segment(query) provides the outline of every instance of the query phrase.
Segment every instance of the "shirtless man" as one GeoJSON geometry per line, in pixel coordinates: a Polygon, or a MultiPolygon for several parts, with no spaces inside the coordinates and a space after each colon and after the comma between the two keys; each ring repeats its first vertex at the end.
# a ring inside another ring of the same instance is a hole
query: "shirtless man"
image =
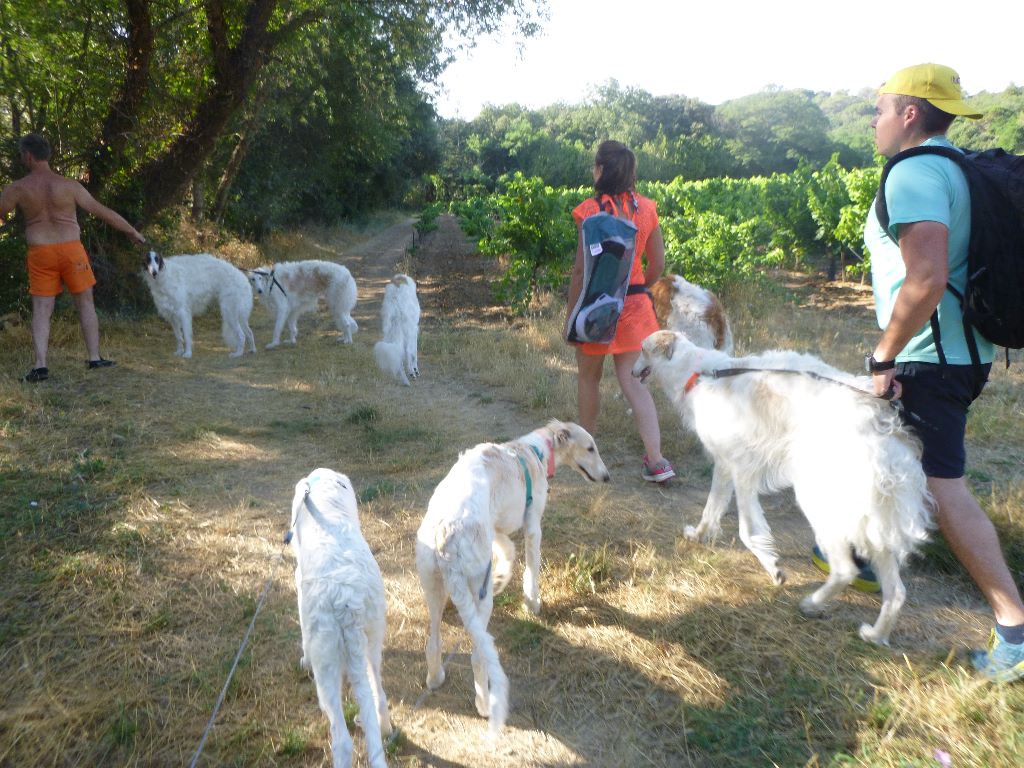
{"type": "Polygon", "coordinates": [[[57,174],[49,166],[51,151],[48,141],[40,134],[26,134],[19,143],[21,159],[29,174],[6,186],[0,195],[0,221],[4,221],[17,206],[24,215],[28,254],[29,291],[32,297],[32,333],[35,356],[34,366],[25,377],[24,381],[39,382],[48,378],[47,357],[50,322],[56,299],[66,284],[74,299],[88,355],[88,369],[114,366],[112,361],[102,358],[99,351],[99,330],[92,290],[96,282],[88,256],[80,241],[80,229],[76,215],[79,207],[126,234],[139,244],[145,243],[145,238],[120,215],[99,203],[77,182],[57,174]]]}

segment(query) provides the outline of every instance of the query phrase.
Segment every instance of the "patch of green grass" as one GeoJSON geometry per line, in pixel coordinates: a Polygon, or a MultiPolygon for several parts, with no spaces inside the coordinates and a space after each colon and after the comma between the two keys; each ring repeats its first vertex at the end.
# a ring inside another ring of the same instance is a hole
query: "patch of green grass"
{"type": "Polygon", "coordinates": [[[112,720],[107,730],[107,736],[117,747],[130,747],[134,742],[139,730],[139,725],[137,721],[138,712],[129,714],[123,702],[118,705],[118,712],[112,720]]]}
{"type": "Polygon", "coordinates": [[[307,741],[304,735],[293,728],[287,730],[283,735],[281,741],[276,750],[276,753],[284,757],[295,757],[300,755],[306,751],[307,747],[307,741]]]}
{"type": "Polygon", "coordinates": [[[578,551],[568,556],[567,565],[568,577],[572,590],[578,594],[596,594],[599,585],[608,580],[611,575],[611,564],[607,544],[595,549],[580,547],[578,551]]]}
{"type": "Polygon", "coordinates": [[[366,487],[359,493],[357,498],[360,505],[364,505],[383,497],[393,495],[397,489],[397,485],[390,480],[384,479],[366,487]]]}
{"type": "Polygon", "coordinates": [[[373,406],[362,405],[355,408],[345,417],[345,423],[356,425],[368,425],[381,419],[380,412],[373,406]]]}
{"type": "Polygon", "coordinates": [[[512,618],[502,634],[502,639],[509,652],[516,653],[524,653],[536,650],[541,644],[544,639],[551,631],[535,620],[531,619],[512,618]]]}

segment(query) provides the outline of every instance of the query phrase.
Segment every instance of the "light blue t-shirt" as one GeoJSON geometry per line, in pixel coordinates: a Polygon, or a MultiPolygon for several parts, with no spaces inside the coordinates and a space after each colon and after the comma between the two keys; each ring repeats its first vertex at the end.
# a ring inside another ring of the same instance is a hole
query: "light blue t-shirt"
{"type": "MultiPolygon", "coordinates": [[[[898,244],[898,225],[922,221],[934,221],[945,225],[949,232],[949,283],[962,293],[966,287],[967,256],[970,233],[970,197],[965,176],[953,160],[937,155],[919,155],[902,160],[893,167],[888,177],[885,190],[887,208],[890,216],[890,237],[883,231],[872,204],[865,226],[865,245],[870,253],[873,289],[879,327],[885,329],[888,325],[896,298],[905,278],[905,266],[898,244]]],[[[948,364],[967,365],[972,363],[965,338],[960,303],[948,289],[940,301],[938,311],[942,347],[948,364]]],[[[928,321],[897,356],[899,362],[939,362],[928,321]]],[[[974,331],[981,363],[990,363],[994,356],[994,346],[974,331]]],[[[943,137],[930,137],[922,145],[953,146],[943,137]]]]}

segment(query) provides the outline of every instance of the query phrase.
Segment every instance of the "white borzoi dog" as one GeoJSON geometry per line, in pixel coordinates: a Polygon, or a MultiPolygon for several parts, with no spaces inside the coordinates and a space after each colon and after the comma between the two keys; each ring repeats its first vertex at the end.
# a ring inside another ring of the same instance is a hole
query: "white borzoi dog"
{"type": "Polygon", "coordinates": [[[290,335],[287,343],[296,344],[298,319],[304,314],[317,310],[320,300],[324,300],[344,343],[351,343],[358,326],[351,314],[357,302],[357,286],[349,270],[341,264],[318,260],[279,263],[250,272],[250,280],[257,295],[275,320],[272,341],[266,345],[269,350],[281,344],[281,335],[287,323],[290,335]]]}
{"type": "Polygon", "coordinates": [[[334,768],[351,766],[353,743],[345,723],[342,705],[342,686],[346,679],[358,702],[369,766],[387,768],[382,738],[393,730],[381,678],[382,649],[385,632],[386,600],[381,571],[361,533],[354,490],[347,476],[321,467],[297,483],[292,505],[291,542],[297,562],[295,576],[302,641],[302,666],[313,671],[319,703],[329,720],[334,768]]]}
{"type": "Polygon", "coordinates": [[[731,356],[733,350],[733,339],[730,325],[721,302],[714,293],[690,282],[678,275],[664,275],[649,288],[660,328],[683,333],[690,341],[699,347],[720,350],[731,356]]]}
{"type": "Polygon", "coordinates": [[[504,444],[482,443],[464,452],[435,490],[417,535],[416,553],[417,567],[431,618],[426,651],[428,688],[436,688],[444,682],[440,630],[442,611],[450,596],[473,643],[472,660],[478,714],[489,718],[491,733],[498,734],[507,716],[508,684],[492,637],[487,630],[495,594],[503,590],[509,579],[516,547],[508,536],[523,527],[525,552],[523,587],[527,607],[534,615],[540,611],[539,583],[541,526],[550,480],[559,465],[569,465],[591,482],[611,480],[591,435],[579,425],[552,420],[544,427],[504,444]]]}
{"type": "Polygon", "coordinates": [[[419,376],[418,359],[418,342],[420,311],[415,282],[407,274],[395,274],[386,286],[381,309],[382,339],[374,346],[375,358],[381,371],[391,376],[406,386],[410,384],[409,377],[415,378],[419,376]]]}
{"type": "Polygon", "coordinates": [[[177,342],[176,355],[186,358],[192,358],[193,344],[192,317],[202,313],[216,300],[220,309],[224,342],[232,349],[231,357],[242,356],[247,344],[251,353],[256,351],[254,337],[248,321],[253,307],[252,292],[244,273],[228,262],[208,254],[183,255],[164,258],[155,251],[148,251],[144,261],[144,276],[159,314],[171,325],[177,342]]]}
{"type": "Polygon", "coordinates": [[[870,560],[882,584],[882,606],[875,625],[862,624],[859,635],[865,640],[885,645],[906,594],[899,570],[902,561],[926,538],[930,522],[930,498],[920,460],[920,445],[903,426],[894,408],[868,393],[866,381],[830,367],[814,356],[778,351],[741,358],[698,348],[679,333],[660,331],[646,338],[632,374],[642,379],[653,374],[689,429],[694,431],[715,463],[711,489],[699,526],[685,529],[687,537],[712,542],[735,488],[739,518],[739,536],[777,584],[784,580],[771,533],[757,495],[790,487],[831,567],[827,582],[800,603],[806,615],[819,615],[857,575],[853,551],[870,560]]]}

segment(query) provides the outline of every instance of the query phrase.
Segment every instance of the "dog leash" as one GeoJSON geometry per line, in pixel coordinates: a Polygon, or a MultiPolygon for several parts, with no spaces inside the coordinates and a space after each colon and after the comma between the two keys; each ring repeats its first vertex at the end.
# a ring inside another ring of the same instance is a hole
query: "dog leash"
{"type": "MultiPolygon", "coordinates": [[[[195,768],[202,753],[208,736],[212,729],[242,655],[248,644],[258,616],[265,603],[276,576],[277,571],[284,559],[283,546],[281,551],[276,557],[277,563],[264,587],[247,630],[230,669],[226,680],[216,702],[212,713],[191,761],[190,768],[195,768]]],[[[289,529],[284,538],[284,547],[290,542],[292,533],[289,529]]]]}
{"type": "MultiPolygon", "coordinates": [[[[789,369],[771,369],[745,368],[737,368],[717,369],[710,372],[712,378],[717,379],[731,377],[751,373],[778,373],[794,375],[805,375],[817,380],[843,386],[863,395],[891,402],[895,394],[895,387],[891,385],[888,391],[880,396],[852,384],[822,375],[812,371],[789,369]]],[[[699,373],[694,373],[687,382],[686,388],[687,392],[695,386],[700,375],[699,373]]]]}

